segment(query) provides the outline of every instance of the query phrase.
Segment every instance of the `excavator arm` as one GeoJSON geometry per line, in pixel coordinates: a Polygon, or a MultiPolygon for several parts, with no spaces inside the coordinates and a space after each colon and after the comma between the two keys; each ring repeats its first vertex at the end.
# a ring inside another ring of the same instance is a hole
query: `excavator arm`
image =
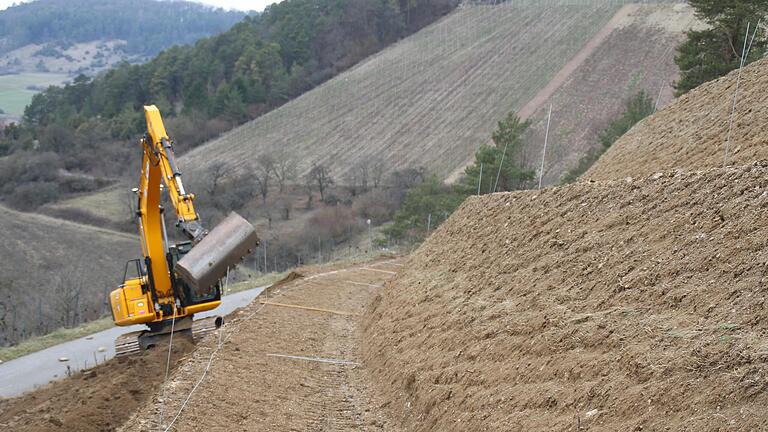
{"type": "MultiPolygon", "coordinates": [[[[195,196],[185,190],[177,163],[176,165],[173,143],[167,135],[159,110],[154,106],[144,106],[147,128],[147,134],[142,140],[142,146],[144,150],[143,168],[148,171],[153,167],[159,169],[163,182],[167,188],[169,198],[175,211],[178,225],[186,236],[195,243],[208,233],[199,222],[199,216],[196,212],[193,204],[195,196]]],[[[140,189],[146,192],[150,189],[155,190],[157,185],[150,182],[149,172],[142,174],[140,189]]],[[[141,211],[149,211],[149,207],[140,207],[141,211]]],[[[149,203],[142,202],[140,196],[140,205],[149,203]]],[[[158,181],[153,177],[153,182],[158,181]]]]}

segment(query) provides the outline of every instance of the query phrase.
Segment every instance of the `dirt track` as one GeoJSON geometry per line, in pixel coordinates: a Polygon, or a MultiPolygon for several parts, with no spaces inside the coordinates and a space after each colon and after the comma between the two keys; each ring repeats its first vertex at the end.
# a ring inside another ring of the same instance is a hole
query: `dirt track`
{"type": "MultiPolygon", "coordinates": [[[[261,304],[257,300],[223,328],[221,348],[214,354],[210,369],[171,430],[246,431],[325,430],[329,431],[390,430],[368,391],[365,373],[361,365],[359,317],[261,304]],[[282,355],[327,359],[351,363],[339,364],[284,357],[282,355]]],[[[386,261],[313,275],[279,286],[261,300],[333,310],[344,313],[361,313],[374,292],[400,268],[395,261],[386,261]]],[[[169,383],[163,424],[169,424],[187,396],[203,374],[219,341],[213,338],[196,350],[192,359],[177,370],[169,383]]],[[[139,410],[121,429],[125,431],[157,431],[161,407],[159,391],[155,397],[139,410]]]]}

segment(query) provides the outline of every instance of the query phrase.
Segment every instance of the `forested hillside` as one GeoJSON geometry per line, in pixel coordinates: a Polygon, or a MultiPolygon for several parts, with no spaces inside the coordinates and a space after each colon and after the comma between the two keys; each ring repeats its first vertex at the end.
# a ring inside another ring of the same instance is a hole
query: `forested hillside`
{"type": "MultiPolygon", "coordinates": [[[[148,63],[140,65],[124,64],[94,79],[81,75],[63,87],[52,87],[36,96],[25,111],[21,124],[6,127],[0,140],[0,156],[11,156],[0,162],[17,167],[22,160],[26,165],[38,166],[42,158],[54,155],[61,174],[74,172],[113,179],[120,176],[138,152],[126,142],[140,136],[144,128],[141,106],[150,103],[157,104],[167,118],[182,151],[275,107],[313,87],[455,7],[455,0],[425,0],[397,5],[381,0],[287,0],[268,7],[262,15],[248,17],[223,34],[199,41],[193,46],[177,46],[163,52],[148,63]]],[[[87,191],[105,182],[90,178],[73,189],[64,184],[60,175],[45,169],[39,178],[9,177],[10,169],[0,171],[3,188],[0,192],[12,206],[30,208],[27,197],[36,196],[35,205],[56,199],[63,193],[87,191]]]]}
{"type": "Polygon", "coordinates": [[[31,44],[49,44],[46,48],[52,54],[71,44],[90,41],[118,39],[126,42],[123,48],[128,54],[151,56],[171,45],[192,43],[202,37],[224,31],[243,18],[244,13],[213,8],[196,3],[180,1],[132,0],[40,0],[12,7],[0,13],[0,54],[31,44]]]}

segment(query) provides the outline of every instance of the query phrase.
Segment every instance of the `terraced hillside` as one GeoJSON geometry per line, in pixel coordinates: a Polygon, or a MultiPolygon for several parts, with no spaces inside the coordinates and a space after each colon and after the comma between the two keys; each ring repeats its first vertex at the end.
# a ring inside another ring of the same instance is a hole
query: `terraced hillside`
{"type": "MultiPolygon", "coordinates": [[[[0,302],[4,302],[11,295],[16,297],[18,307],[15,316],[18,324],[25,320],[29,321],[28,331],[36,328],[37,322],[47,321],[52,328],[67,323],[61,322],[68,301],[77,301],[83,306],[84,316],[100,316],[103,311],[105,299],[104,293],[114,288],[121,280],[125,262],[136,257],[140,251],[137,237],[111,231],[73,223],[39,215],[16,212],[0,205],[0,257],[0,283],[12,282],[12,288],[9,292],[4,285],[0,293],[0,302]]],[[[9,315],[4,315],[5,322],[10,323],[9,315]]]]}
{"type": "Polygon", "coordinates": [[[674,62],[677,47],[684,39],[684,31],[700,26],[689,6],[681,4],[659,5],[635,5],[626,6],[626,15],[618,17],[615,27],[584,61],[581,65],[570,73],[548,100],[539,102],[536,110],[530,117],[534,123],[530,139],[539,158],[544,140],[549,105],[554,106],[546,161],[545,184],[557,183],[564,172],[577,165],[580,158],[592,148],[600,147],[598,135],[609,123],[623,113],[626,100],[643,90],[655,100],[661,109],[674,99],[673,84],[679,74],[677,66],[674,62]]]}
{"type": "Polygon", "coordinates": [[[768,158],[768,140],[765,132],[768,126],[768,60],[762,60],[751,65],[743,70],[730,140],[728,145],[728,132],[738,76],[738,71],[696,88],[661,111],[643,121],[614,144],[606,153],[583,177],[587,179],[614,179],[628,177],[643,177],[671,169],[698,170],[721,166],[725,163],[726,145],[729,146],[727,165],[741,165],[768,158]]]}
{"type": "Polygon", "coordinates": [[[287,148],[305,160],[304,170],[313,162],[327,163],[339,179],[360,160],[382,158],[391,170],[424,164],[445,178],[473,155],[477,147],[488,140],[498,120],[511,111],[518,110],[547,85],[550,81],[621,8],[616,2],[514,1],[503,5],[466,7],[459,10],[292,102],[233,131],[185,156],[183,164],[203,171],[209,164],[220,161],[243,170],[260,154],[274,148],[287,148]]]}
{"type": "Polygon", "coordinates": [[[408,431],[530,430],[565,431],[670,430],[674,431],[761,430],[768,420],[766,385],[768,367],[765,334],[768,329],[765,274],[768,245],[768,164],[693,173],[666,173],[640,181],[584,182],[560,188],[472,197],[411,256],[397,276],[370,305],[363,341],[364,364],[377,388],[395,425],[408,431]]]}

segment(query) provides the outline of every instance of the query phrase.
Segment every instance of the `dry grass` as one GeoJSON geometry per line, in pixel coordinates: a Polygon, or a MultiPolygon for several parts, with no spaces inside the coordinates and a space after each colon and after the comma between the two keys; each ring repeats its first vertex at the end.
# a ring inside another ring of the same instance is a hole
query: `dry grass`
{"type": "Polygon", "coordinates": [[[124,221],[130,218],[129,201],[133,196],[130,192],[130,187],[120,184],[90,194],[86,194],[47,205],[42,210],[42,212],[74,209],[88,212],[94,215],[111,221],[120,222],[124,221]]]}
{"type": "Polygon", "coordinates": [[[36,352],[63,343],[111,328],[114,324],[112,318],[103,318],[72,328],[61,328],[45,335],[31,338],[15,346],[0,348],[0,362],[4,362],[36,352]]]}
{"type": "Polygon", "coordinates": [[[11,292],[0,292],[4,296],[11,298],[15,308],[17,320],[15,326],[22,336],[30,334],[31,329],[42,330],[66,323],[53,321],[63,319],[62,293],[56,294],[57,289],[70,293],[79,286],[81,311],[84,318],[95,317],[102,311],[106,294],[120,283],[126,261],[137,258],[140,250],[137,237],[91,226],[78,224],[35,214],[18,212],[0,206],[0,232],[4,233],[0,242],[0,282],[12,282],[11,292]],[[37,324],[45,320],[42,327],[37,324]]]}

